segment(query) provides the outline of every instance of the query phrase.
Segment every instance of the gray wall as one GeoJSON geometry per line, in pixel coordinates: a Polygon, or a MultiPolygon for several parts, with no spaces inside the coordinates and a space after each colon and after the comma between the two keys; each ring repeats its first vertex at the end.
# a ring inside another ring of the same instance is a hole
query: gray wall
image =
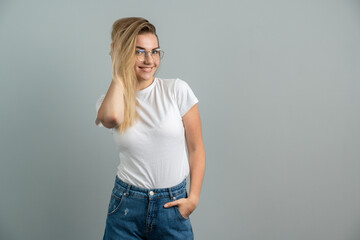
{"type": "Polygon", "coordinates": [[[119,17],[141,16],[150,20],[157,27],[161,47],[166,51],[158,77],[181,78],[188,82],[198,98],[207,158],[207,169],[199,206],[191,216],[196,239],[293,240],[360,240],[360,112],[360,5],[359,1],[279,1],[275,0],[217,1],[140,1],[16,1],[2,0],[0,4],[0,104],[1,108],[0,195],[0,240],[101,239],[105,224],[106,212],[118,162],[118,153],[109,130],[95,126],[95,103],[98,97],[107,91],[111,80],[111,61],[109,53],[111,24],[119,17]]]}

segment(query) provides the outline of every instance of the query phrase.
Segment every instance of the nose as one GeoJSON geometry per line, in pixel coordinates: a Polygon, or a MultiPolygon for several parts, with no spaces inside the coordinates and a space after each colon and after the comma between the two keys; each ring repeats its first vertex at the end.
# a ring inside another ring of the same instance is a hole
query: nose
{"type": "Polygon", "coordinates": [[[150,63],[150,64],[154,62],[154,61],[150,53],[148,52],[146,52],[144,61],[142,62],[146,63],[150,63]]]}
{"type": "Polygon", "coordinates": [[[147,52],[145,52],[145,56],[144,63],[149,62],[150,63],[154,62],[154,58],[153,60],[151,53],[147,52]]]}

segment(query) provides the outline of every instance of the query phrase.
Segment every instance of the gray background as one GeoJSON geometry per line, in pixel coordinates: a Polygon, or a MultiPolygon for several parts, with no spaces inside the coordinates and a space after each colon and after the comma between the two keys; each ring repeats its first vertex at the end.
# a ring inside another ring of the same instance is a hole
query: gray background
{"type": "Polygon", "coordinates": [[[280,1],[276,0],[222,1],[143,1],[26,1],[0,1],[0,102],[1,106],[0,197],[0,240],[31,240],[102,239],[107,208],[118,162],[118,153],[109,130],[95,126],[95,103],[99,96],[107,91],[111,80],[110,35],[112,22],[121,17],[136,16],[145,17],[157,27],[161,47],[166,51],[158,76],[166,78],[181,78],[188,82],[198,98],[207,158],[207,168],[199,206],[191,216],[196,239],[293,240],[360,240],[360,113],[360,61],[360,1],[280,1]]]}

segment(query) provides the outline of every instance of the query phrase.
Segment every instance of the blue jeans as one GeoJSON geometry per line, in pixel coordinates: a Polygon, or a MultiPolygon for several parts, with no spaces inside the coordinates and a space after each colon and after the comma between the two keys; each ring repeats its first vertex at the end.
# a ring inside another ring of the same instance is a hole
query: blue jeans
{"type": "Polygon", "coordinates": [[[112,192],[108,208],[105,230],[103,240],[134,240],[132,239],[164,240],[169,239],[173,240],[180,239],[182,240],[193,239],[193,233],[190,218],[185,218],[180,212],[177,206],[166,208],[163,207],[166,202],[174,201],[181,198],[186,198],[188,195],[186,189],[186,179],[181,183],[170,188],[150,189],[145,189],[130,185],[122,181],[116,175],[115,183],[112,192]]]}

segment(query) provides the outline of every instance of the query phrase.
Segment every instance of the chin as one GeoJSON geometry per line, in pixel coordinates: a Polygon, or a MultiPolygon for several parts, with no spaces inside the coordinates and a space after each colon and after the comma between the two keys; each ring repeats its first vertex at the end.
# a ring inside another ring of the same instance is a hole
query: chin
{"type": "Polygon", "coordinates": [[[145,81],[151,81],[153,79],[154,75],[153,74],[151,75],[152,74],[146,75],[140,74],[138,75],[137,76],[138,80],[145,81]]]}
{"type": "Polygon", "coordinates": [[[137,67],[136,72],[137,78],[143,80],[152,80],[157,69],[157,67],[154,67],[151,72],[146,72],[142,71],[139,67],[137,67]]]}

